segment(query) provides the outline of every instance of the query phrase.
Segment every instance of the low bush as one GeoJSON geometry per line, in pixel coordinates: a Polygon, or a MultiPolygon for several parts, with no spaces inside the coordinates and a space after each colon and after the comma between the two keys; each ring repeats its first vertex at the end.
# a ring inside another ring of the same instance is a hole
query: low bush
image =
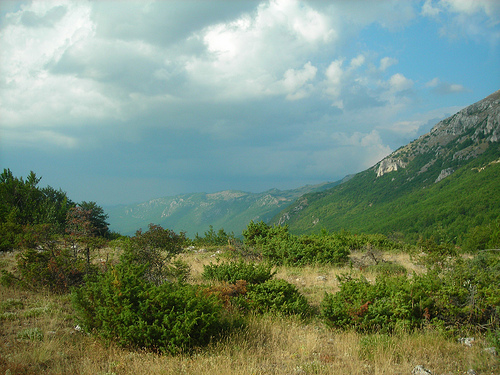
{"type": "Polygon", "coordinates": [[[326,322],[333,327],[346,328],[352,327],[361,332],[390,332],[398,327],[417,328],[425,324],[435,324],[451,331],[466,330],[470,328],[494,331],[500,326],[500,262],[498,254],[481,253],[469,260],[455,259],[452,267],[444,269],[440,267],[431,269],[424,275],[413,275],[410,279],[406,276],[392,276],[386,273],[381,273],[373,284],[362,277],[355,279],[348,276],[339,277],[340,291],[334,294],[326,293],[321,305],[321,313],[326,322]]]}
{"type": "Polygon", "coordinates": [[[298,290],[295,286],[282,279],[273,279],[260,284],[247,286],[248,291],[245,297],[249,308],[253,311],[260,313],[275,313],[285,315],[298,315],[305,318],[311,315],[313,311],[307,300],[298,290]]]}
{"type": "Polygon", "coordinates": [[[27,249],[18,255],[17,263],[18,277],[3,270],[2,284],[7,285],[11,285],[15,284],[30,288],[46,288],[55,293],[65,293],[69,291],[71,287],[76,286],[82,283],[86,274],[92,273],[96,270],[94,266],[90,265],[84,260],[74,256],[73,252],[67,249],[42,250],[27,249]]]}
{"type": "Polygon", "coordinates": [[[184,273],[189,271],[189,267],[180,263],[175,264],[171,262],[174,257],[182,252],[186,240],[185,233],[178,234],[171,230],[163,228],[159,225],[150,224],[147,231],[138,230],[135,235],[128,241],[123,242],[124,246],[125,244],[123,257],[125,262],[145,266],[142,277],[148,281],[159,285],[165,282],[171,282],[188,276],[184,273]]]}
{"type": "Polygon", "coordinates": [[[144,279],[143,274],[146,267],[124,262],[104,273],[75,291],[73,295],[73,302],[78,314],[79,324],[88,332],[95,332],[107,342],[114,342],[124,347],[141,348],[166,353],[175,353],[192,350],[194,348],[204,346],[228,332],[238,321],[228,314],[217,297],[206,293],[201,287],[183,284],[167,283],[157,285],[144,279]]]}
{"type": "Polygon", "coordinates": [[[229,262],[218,264],[213,264],[205,265],[203,270],[202,277],[206,280],[213,280],[235,284],[239,280],[245,280],[247,283],[254,284],[262,283],[272,278],[277,273],[272,271],[272,267],[273,266],[261,263],[249,263],[242,261],[237,262],[229,262]]]}
{"type": "Polygon", "coordinates": [[[373,265],[371,265],[367,267],[367,271],[372,272],[377,274],[396,275],[403,275],[407,273],[407,272],[406,268],[402,265],[396,263],[388,262],[380,262],[380,263],[373,265]]]}
{"type": "Polygon", "coordinates": [[[234,233],[226,233],[223,228],[219,229],[217,232],[214,230],[212,225],[210,225],[209,230],[205,232],[203,237],[197,234],[196,233],[195,239],[191,242],[197,246],[220,246],[229,245],[237,242],[236,237],[235,239],[234,233]]]}
{"type": "Polygon", "coordinates": [[[290,234],[287,226],[270,226],[262,222],[256,224],[252,221],[243,232],[245,244],[259,248],[262,252],[263,257],[275,265],[295,265],[318,264],[341,265],[345,264],[351,251],[374,247],[378,249],[393,250],[402,250],[402,245],[392,241],[383,235],[355,235],[345,231],[330,234],[325,231],[318,235],[304,235],[298,236],[290,234]]]}
{"type": "Polygon", "coordinates": [[[273,263],[279,265],[295,265],[318,264],[325,264],[340,265],[346,262],[350,253],[350,249],[349,245],[335,240],[331,237],[311,235],[296,236],[288,234],[287,235],[277,236],[268,239],[262,248],[263,256],[273,263]]]}
{"type": "Polygon", "coordinates": [[[422,317],[427,306],[423,306],[413,297],[407,277],[393,277],[379,276],[375,284],[371,284],[363,277],[356,279],[347,276],[339,277],[340,285],[340,291],[334,294],[326,293],[321,305],[322,315],[328,324],[334,327],[345,328],[352,327],[356,330],[364,332],[384,332],[393,330],[398,326],[414,327],[420,324],[422,317]]]}

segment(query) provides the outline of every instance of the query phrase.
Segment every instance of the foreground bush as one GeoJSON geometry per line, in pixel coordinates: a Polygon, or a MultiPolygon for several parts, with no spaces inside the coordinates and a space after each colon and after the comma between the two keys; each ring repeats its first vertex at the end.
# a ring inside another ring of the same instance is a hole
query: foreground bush
{"type": "Polygon", "coordinates": [[[247,286],[248,291],[246,297],[249,308],[253,311],[260,313],[276,313],[282,315],[298,315],[302,317],[307,317],[311,315],[313,311],[307,300],[298,290],[295,286],[282,279],[270,280],[260,284],[247,286]]]}
{"type": "Polygon", "coordinates": [[[350,251],[350,245],[337,241],[331,237],[311,235],[296,236],[288,234],[283,236],[276,236],[271,238],[263,245],[262,252],[265,258],[277,265],[292,265],[323,264],[340,265],[347,262],[350,251]]]}
{"type": "Polygon", "coordinates": [[[427,306],[413,296],[409,281],[406,277],[394,277],[380,276],[375,284],[371,284],[363,277],[356,279],[345,277],[339,278],[340,283],[340,291],[334,294],[327,293],[321,305],[322,315],[330,326],[341,328],[353,328],[358,331],[367,332],[374,332],[379,331],[384,332],[393,330],[398,326],[411,328],[420,325],[427,306]]]}
{"type": "Polygon", "coordinates": [[[186,279],[189,273],[189,266],[179,261],[173,263],[172,259],[183,251],[183,246],[186,242],[185,233],[178,234],[171,230],[163,228],[159,225],[150,224],[147,231],[138,230],[135,235],[130,241],[124,242],[124,260],[125,262],[145,267],[142,276],[146,281],[159,285],[169,281],[169,282],[186,279]]]}
{"type": "Polygon", "coordinates": [[[248,283],[255,284],[262,283],[272,278],[276,272],[272,272],[272,265],[249,263],[242,261],[236,263],[232,262],[205,265],[203,270],[202,277],[207,280],[211,280],[222,281],[233,284],[240,280],[244,280],[248,283]]]}
{"type": "Polygon", "coordinates": [[[216,297],[203,292],[201,288],[195,286],[167,283],[159,285],[146,281],[143,276],[145,267],[124,262],[75,291],[73,295],[73,302],[78,314],[79,323],[88,332],[95,332],[107,342],[114,342],[123,347],[142,348],[165,353],[176,353],[203,346],[220,337],[230,330],[236,322],[224,309],[222,304],[216,297]]]}
{"type": "Polygon", "coordinates": [[[453,259],[453,266],[445,269],[433,268],[423,275],[415,275],[411,278],[386,274],[379,275],[373,285],[364,278],[354,279],[347,276],[338,279],[341,283],[339,292],[332,294],[327,293],[321,305],[322,316],[330,326],[342,328],[352,328],[364,332],[385,332],[392,331],[398,327],[417,328],[425,324],[434,324],[449,330],[459,330],[471,328],[483,330],[494,330],[499,328],[500,321],[500,261],[497,254],[481,253],[472,259],[465,261],[460,258],[453,259]]]}
{"type": "Polygon", "coordinates": [[[287,226],[269,226],[263,222],[257,223],[251,221],[243,232],[245,244],[259,248],[265,259],[276,265],[297,265],[316,264],[339,265],[345,264],[351,251],[369,248],[374,248],[382,250],[399,250],[403,248],[401,244],[388,240],[386,236],[380,235],[355,235],[345,231],[334,233],[329,233],[325,231],[318,235],[304,235],[298,236],[290,234],[287,226]]]}

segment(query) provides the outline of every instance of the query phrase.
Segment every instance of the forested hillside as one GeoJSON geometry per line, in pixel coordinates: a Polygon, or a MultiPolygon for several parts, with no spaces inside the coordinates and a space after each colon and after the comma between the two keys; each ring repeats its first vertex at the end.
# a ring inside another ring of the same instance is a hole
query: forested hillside
{"type": "Polygon", "coordinates": [[[346,229],[356,232],[379,233],[415,241],[421,237],[454,242],[464,246],[483,247],[498,241],[500,230],[500,136],[500,91],[440,122],[427,134],[406,146],[402,147],[371,168],[360,173],[345,183],[323,192],[305,195],[273,219],[275,224],[289,224],[291,232],[300,233],[318,232],[323,228],[330,230],[346,229]]]}
{"type": "Polygon", "coordinates": [[[147,227],[149,223],[155,223],[179,232],[186,232],[188,236],[192,238],[198,233],[203,233],[210,227],[221,228],[238,236],[251,220],[268,222],[283,209],[294,202],[297,198],[306,193],[322,191],[337,185],[339,182],[316,184],[295,189],[282,191],[277,189],[273,189],[260,193],[250,193],[241,191],[229,190],[209,194],[203,193],[182,194],[176,196],[159,198],[137,204],[104,207],[109,215],[110,228],[124,235],[133,235],[137,229],[147,227]]]}

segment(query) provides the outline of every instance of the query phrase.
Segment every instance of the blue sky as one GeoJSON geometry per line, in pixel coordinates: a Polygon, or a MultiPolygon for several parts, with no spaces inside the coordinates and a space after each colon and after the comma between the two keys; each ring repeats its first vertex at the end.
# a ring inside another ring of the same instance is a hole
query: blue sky
{"type": "Polygon", "coordinates": [[[75,201],[95,201],[102,205],[139,202],[158,197],[194,192],[212,192],[230,189],[258,192],[273,188],[286,189],[339,179],[370,167],[394,150],[430,130],[436,122],[500,89],[500,2],[494,0],[360,1],[247,1],[46,1],[0,1],[0,168],[10,168],[16,176],[26,176],[30,169],[43,178],[41,184],[63,189],[75,201]]]}

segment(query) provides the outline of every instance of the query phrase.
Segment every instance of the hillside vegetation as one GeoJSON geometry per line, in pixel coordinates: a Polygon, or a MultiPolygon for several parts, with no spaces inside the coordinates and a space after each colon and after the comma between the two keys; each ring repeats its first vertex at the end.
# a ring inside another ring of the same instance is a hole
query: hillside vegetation
{"type": "Polygon", "coordinates": [[[212,226],[239,235],[251,220],[268,222],[284,208],[294,202],[297,198],[306,193],[321,191],[333,187],[340,182],[310,185],[295,189],[282,191],[277,189],[273,189],[260,193],[252,193],[230,190],[208,194],[204,193],[181,194],[176,196],[159,198],[137,204],[123,205],[105,207],[109,216],[110,228],[125,235],[133,235],[138,228],[146,228],[149,223],[155,223],[179,232],[185,232],[189,237],[194,238],[196,234],[202,234],[212,226]]]}
{"type": "Polygon", "coordinates": [[[322,229],[333,231],[345,229],[358,233],[382,233],[395,238],[403,238],[414,243],[420,238],[431,238],[454,243],[471,250],[492,247],[499,245],[500,217],[500,117],[500,91],[462,111],[439,123],[427,134],[406,146],[402,147],[371,168],[356,175],[347,182],[323,192],[304,195],[273,219],[272,223],[288,224],[293,233],[317,233],[322,229]]]}

